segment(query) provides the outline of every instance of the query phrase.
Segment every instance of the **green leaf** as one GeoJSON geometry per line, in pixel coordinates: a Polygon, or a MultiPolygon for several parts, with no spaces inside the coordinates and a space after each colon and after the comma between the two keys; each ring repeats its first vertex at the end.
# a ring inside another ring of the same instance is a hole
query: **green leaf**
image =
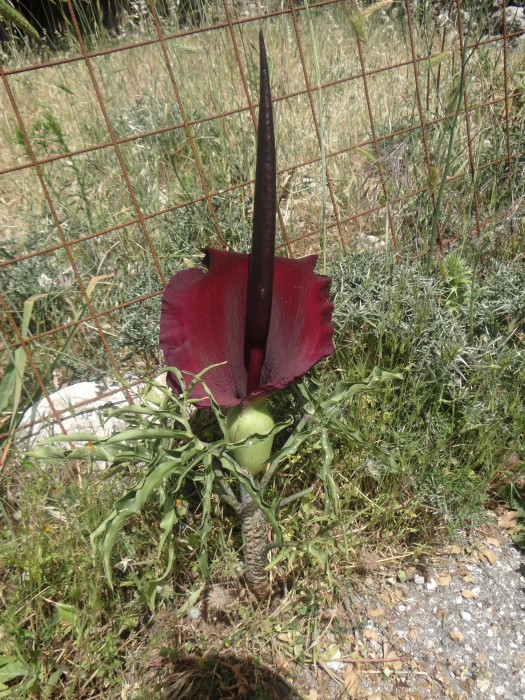
{"type": "Polygon", "coordinates": [[[201,524],[198,530],[200,541],[200,551],[197,559],[204,578],[209,580],[209,573],[207,549],[208,535],[211,529],[211,501],[214,483],[214,472],[212,468],[213,455],[209,454],[204,455],[203,464],[205,472],[204,489],[202,496],[202,509],[201,524]]]}
{"type": "Polygon", "coordinates": [[[274,568],[282,561],[288,559],[291,565],[297,556],[297,551],[289,546],[284,546],[281,550],[269,563],[266,568],[268,571],[274,568]]]}
{"type": "Polygon", "coordinates": [[[26,456],[32,457],[36,459],[46,460],[67,459],[65,452],[61,448],[57,447],[49,446],[44,446],[27,452],[26,456]]]}
{"type": "MultiPolygon", "coordinates": [[[[175,507],[174,499],[170,496],[166,501],[164,505],[164,515],[160,523],[160,527],[163,532],[159,541],[158,552],[159,558],[168,538],[171,534],[174,526],[178,521],[177,513],[175,507]]],[[[170,549],[173,549],[172,544],[170,549]]]]}
{"type": "Polygon", "coordinates": [[[76,433],[78,434],[52,436],[43,440],[42,443],[44,445],[67,442],[69,443],[76,442],[100,442],[102,438],[100,438],[94,434],[88,433],[76,433]]]}
{"type": "Polygon", "coordinates": [[[277,520],[274,508],[265,503],[262,499],[261,491],[254,484],[252,480],[239,466],[231,456],[226,453],[222,453],[219,458],[224,469],[233,474],[240,485],[244,487],[255,503],[260,509],[271,526],[279,542],[282,538],[282,530],[277,520]]]}
{"type": "Polygon", "coordinates": [[[71,605],[62,603],[55,603],[58,618],[72,627],[76,626],[79,621],[79,613],[78,609],[71,605]]]}
{"type": "Polygon", "coordinates": [[[111,555],[117,536],[131,517],[140,513],[145,503],[154,491],[170,476],[183,468],[187,461],[193,458],[197,450],[188,445],[179,452],[179,459],[172,459],[165,461],[155,461],[150,467],[148,472],[135,488],[131,489],[115,502],[112,512],[90,535],[91,543],[94,548],[98,545],[103,557],[104,568],[110,587],[112,587],[111,562],[111,555]]]}
{"type": "Polygon", "coordinates": [[[158,428],[138,428],[134,429],[129,429],[116,433],[104,441],[107,444],[118,442],[125,442],[135,440],[142,440],[155,439],[170,438],[178,440],[191,439],[191,434],[186,431],[178,431],[170,429],[158,428]]]}
{"type": "Polygon", "coordinates": [[[203,584],[191,593],[184,604],[179,607],[176,612],[177,617],[183,617],[195,604],[199,599],[207,584],[203,584]]]}
{"type": "Polygon", "coordinates": [[[108,417],[120,417],[127,421],[131,421],[137,416],[149,416],[152,420],[167,419],[177,422],[187,428],[187,421],[180,416],[176,415],[172,407],[154,408],[142,404],[140,405],[123,406],[108,411],[108,417]]]}
{"type": "Polygon", "coordinates": [[[342,423],[337,419],[333,417],[330,420],[329,425],[335,432],[352,441],[364,447],[369,451],[380,461],[392,471],[394,472],[398,469],[397,464],[391,455],[367,441],[357,429],[351,429],[342,423]]]}
{"type": "Polygon", "coordinates": [[[262,491],[266,487],[281,462],[287,457],[291,456],[297,452],[302,443],[316,435],[321,428],[317,426],[311,427],[308,431],[304,430],[304,425],[310,416],[305,416],[300,422],[281,449],[274,457],[266,474],[262,478],[260,483],[262,491]]]}
{"type": "MultiPolygon", "coordinates": [[[[27,361],[27,356],[23,347],[18,347],[11,356],[11,360],[8,365],[0,384],[0,414],[7,410],[12,414],[10,429],[11,430],[15,427],[16,416],[20,403],[23,385],[23,378],[25,373],[27,361]]],[[[22,320],[20,331],[22,338],[26,339],[28,336],[30,322],[35,301],[36,301],[48,295],[42,294],[37,294],[30,297],[24,301],[22,320]]],[[[0,14],[1,12],[1,0],[0,1],[0,14]]],[[[5,341],[4,345],[9,345],[5,341]]]]}
{"type": "Polygon", "coordinates": [[[376,385],[395,380],[403,379],[403,373],[400,371],[390,371],[375,367],[364,382],[353,382],[341,381],[335,387],[330,397],[326,400],[320,403],[320,407],[324,409],[338,404],[370,389],[376,385]]]}
{"type": "Polygon", "coordinates": [[[288,419],[275,424],[271,431],[265,434],[255,433],[245,438],[246,439],[233,442],[226,442],[226,449],[229,451],[242,446],[251,446],[256,444],[259,442],[264,441],[270,438],[273,439],[280,432],[291,425],[293,423],[293,419],[291,417],[288,419]]]}
{"type": "Polygon", "coordinates": [[[334,480],[329,471],[331,465],[334,457],[334,453],[328,437],[328,433],[326,429],[323,429],[321,435],[321,444],[325,454],[325,458],[319,474],[320,477],[323,482],[325,493],[325,514],[332,510],[336,513],[338,512],[338,500],[337,491],[334,480]]]}
{"type": "Polygon", "coordinates": [[[442,63],[446,59],[452,56],[453,52],[449,50],[434,54],[420,63],[427,68],[431,68],[436,66],[442,63]]]}
{"type": "Polygon", "coordinates": [[[0,655],[0,683],[5,684],[19,677],[27,675],[29,671],[25,664],[14,656],[0,655]]]}

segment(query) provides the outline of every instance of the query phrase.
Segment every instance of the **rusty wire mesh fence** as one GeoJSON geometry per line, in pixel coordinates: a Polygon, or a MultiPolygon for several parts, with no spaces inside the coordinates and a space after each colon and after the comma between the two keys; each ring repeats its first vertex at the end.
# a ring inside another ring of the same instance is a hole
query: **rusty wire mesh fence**
{"type": "MultiPolygon", "coordinates": [[[[45,399],[58,426],[73,407],[57,408],[50,395],[57,387],[86,378],[112,377],[99,399],[130,388],[160,365],[156,344],[160,296],[169,277],[180,267],[197,264],[204,245],[248,250],[256,136],[258,76],[257,31],[263,27],[270,56],[278,148],[279,253],[291,256],[324,250],[329,261],[368,245],[416,259],[492,236],[493,246],[511,245],[523,215],[521,173],[524,154],[521,35],[525,32],[505,3],[475,15],[474,3],[448,2],[350,2],[345,0],[209,3],[197,24],[183,28],[152,1],[137,4],[140,10],[118,35],[94,38],[83,28],[77,3],[67,0],[70,44],[55,51],[21,47],[3,57],[0,177],[0,245],[3,371],[16,366],[23,386],[21,406],[45,399]]],[[[9,435],[9,400],[3,401],[2,437],[9,435]]]]}

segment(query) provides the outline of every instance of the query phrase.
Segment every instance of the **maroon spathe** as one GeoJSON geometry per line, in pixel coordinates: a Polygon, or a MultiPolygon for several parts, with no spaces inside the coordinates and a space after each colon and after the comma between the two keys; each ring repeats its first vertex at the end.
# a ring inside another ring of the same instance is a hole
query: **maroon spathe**
{"type": "MultiPolygon", "coordinates": [[[[226,363],[207,372],[203,379],[219,406],[230,407],[254,398],[268,395],[286,386],[305,373],[322,358],[333,353],[333,326],[331,318],[333,306],[329,299],[330,278],[313,273],[318,256],[313,255],[297,259],[275,258],[271,320],[258,386],[248,393],[245,338],[249,255],[207,248],[204,262],[209,270],[193,269],[180,271],[170,281],[163,296],[160,329],[160,343],[166,365],[180,369],[188,384],[194,375],[215,364],[226,363]]],[[[197,384],[192,394],[199,407],[209,407],[210,403],[201,385],[197,384]]],[[[180,390],[174,375],[168,374],[168,382],[176,390],[180,390]]]]}

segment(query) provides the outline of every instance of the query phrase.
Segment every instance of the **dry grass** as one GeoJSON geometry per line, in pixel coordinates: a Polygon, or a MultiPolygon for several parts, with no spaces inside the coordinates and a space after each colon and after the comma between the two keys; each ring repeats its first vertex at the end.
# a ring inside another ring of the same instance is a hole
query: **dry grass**
{"type": "MultiPolygon", "coordinates": [[[[85,63],[76,62],[11,76],[9,80],[38,159],[110,141],[109,134],[85,63]],[[61,138],[49,128],[49,114],[59,124],[61,138]]],[[[237,65],[228,28],[173,40],[166,44],[185,115],[189,119],[205,119],[214,114],[240,109],[257,98],[257,70],[256,25],[248,24],[234,29],[242,66],[237,65]],[[247,82],[248,96],[241,78],[241,69],[247,82]]],[[[112,127],[119,138],[179,124],[182,120],[161,49],[156,44],[94,58],[92,62],[112,127]]],[[[265,28],[271,64],[276,117],[279,167],[287,170],[319,156],[320,148],[307,95],[279,98],[305,89],[305,79],[292,20],[286,16],[269,22],[265,28]]],[[[393,19],[370,20],[369,37],[363,48],[365,71],[379,71],[366,78],[375,130],[379,137],[419,124],[412,64],[389,69],[391,65],[411,61],[410,46],[393,19]]],[[[145,137],[121,147],[132,183],[143,211],[148,214],[204,194],[185,129],[178,129],[162,136],[145,137]]],[[[110,150],[59,161],[44,168],[61,219],[68,220],[80,200],[79,170],[92,212],[89,228],[114,226],[136,216],[117,158],[110,150]]],[[[208,191],[218,191],[253,177],[255,135],[249,111],[190,127],[208,191]]],[[[323,84],[360,74],[361,68],[355,35],[350,26],[348,8],[344,5],[312,13],[312,24],[316,38],[316,54],[304,13],[299,16],[300,41],[311,86],[315,86],[316,64],[323,84]]],[[[321,103],[314,91],[313,103],[316,114],[321,104],[324,146],[328,155],[370,140],[371,132],[363,79],[357,78],[323,89],[321,103]]],[[[340,220],[379,206],[385,201],[373,144],[368,144],[327,160],[340,220]]],[[[389,199],[426,187],[429,176],[419,130],[379,141],[380,164],[389,199]]],[[[24,170],[1,177],[0,223],[4,235],[14,232],[21,238],[34,228],[34,211],[46,209],[35,174],[24,170]]],[[[451,27],[444,40],[445,53],[430,63],[420,63],[419,82],[426,120],[444,117],[453,87],[457,84],[459,62],[457,54],[445,52],[458,47],[458,36],[451,27]]],[[[289,236],[301,236],[321,226],[321,167],[319,162],[294,170],[287,207],[289,236]],[[314,188],[304,188],[304,177],[313,178],[314,188]]],[[[470,62],[467,89],[469,101],[479,103],[502,95],[501,46],[482,48],[470,62]]],[[[505,153],[505,143],[491,139],[504,114],[502,104],[472,112],[470,128],[476,165],[505,153]]],[[[16,121],[10,107],[3,112],[0,125],[0,166],[5,168],[28,161],[23,145],[17,145],[16,121]]],[[[384,210],[360,218],[342,229],[343,237],[351,241],[358,233],[384,233],[384,210]]],[[[446,122],[426,128],[431,162],[439,169],[443,163],[446,122]]],[[[461,119],[451,176],[469,172],[465,119],[461,119]]],[[[422,32],[416,37],[417,55],[441,54],[441,35],[422,32]]],[[[509,65],[510,91],[516,86],[523,60],[516,54],[509,65]]],[[[394,225],[400,229],[405,223],[403,212],[394,211],[394,225]]],[[[332,201],[327,197],[328,224],[334,222],[332,201]]],[[[339,232],[331,229],[328,239],[335,243],[339,232]]],[[[21,63],[22,56],[15,56],[11,63],[21,63]]]]}

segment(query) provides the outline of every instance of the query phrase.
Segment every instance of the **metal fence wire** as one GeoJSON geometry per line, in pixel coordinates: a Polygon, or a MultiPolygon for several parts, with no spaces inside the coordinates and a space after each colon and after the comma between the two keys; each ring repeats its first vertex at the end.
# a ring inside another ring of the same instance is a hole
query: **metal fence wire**
{"type": "MultiPolygon", "coordinates": [[[[161,361],[156,352],[159,300],[166,282],[179,266],[198,264],[200,247],[208,245],[246,250],[250,225],[257,118],[257,30],[264,29],[270,58],[278,146],[279,244],[281,254],[295,255],[326,250],[329,259],[365,247],[391,247],[396,254],[416,258],[491,236],[496,245],[509,244],[524,212],[520,176],[524,154],[521,36],[525,33],[525,18],[510,3],[424,2],[355,2],[344,0],[261,2],[223,0],[205,5],[198,26],[180,27],[172,13],[160,12],[153,0],[133,5],[138,10],[117,35],[95,38],[84,28],[77,3],[67,0],[69,39],[68,46],[53,50],[26,44],[3,54],[0,175],[2,352],[4,377],[15,368],[23,386],[20,406],[46,400],[55,421],[65,431],[63,418],[87,402],[64,408],[54,406],[51,393],[67,383],[103,375],[115,379],[99,399],[124,391],[131,402],[131,389],[161,361]]],[[[10,435],[10,398],[4,399],[1,438],[10,435]]]]}

